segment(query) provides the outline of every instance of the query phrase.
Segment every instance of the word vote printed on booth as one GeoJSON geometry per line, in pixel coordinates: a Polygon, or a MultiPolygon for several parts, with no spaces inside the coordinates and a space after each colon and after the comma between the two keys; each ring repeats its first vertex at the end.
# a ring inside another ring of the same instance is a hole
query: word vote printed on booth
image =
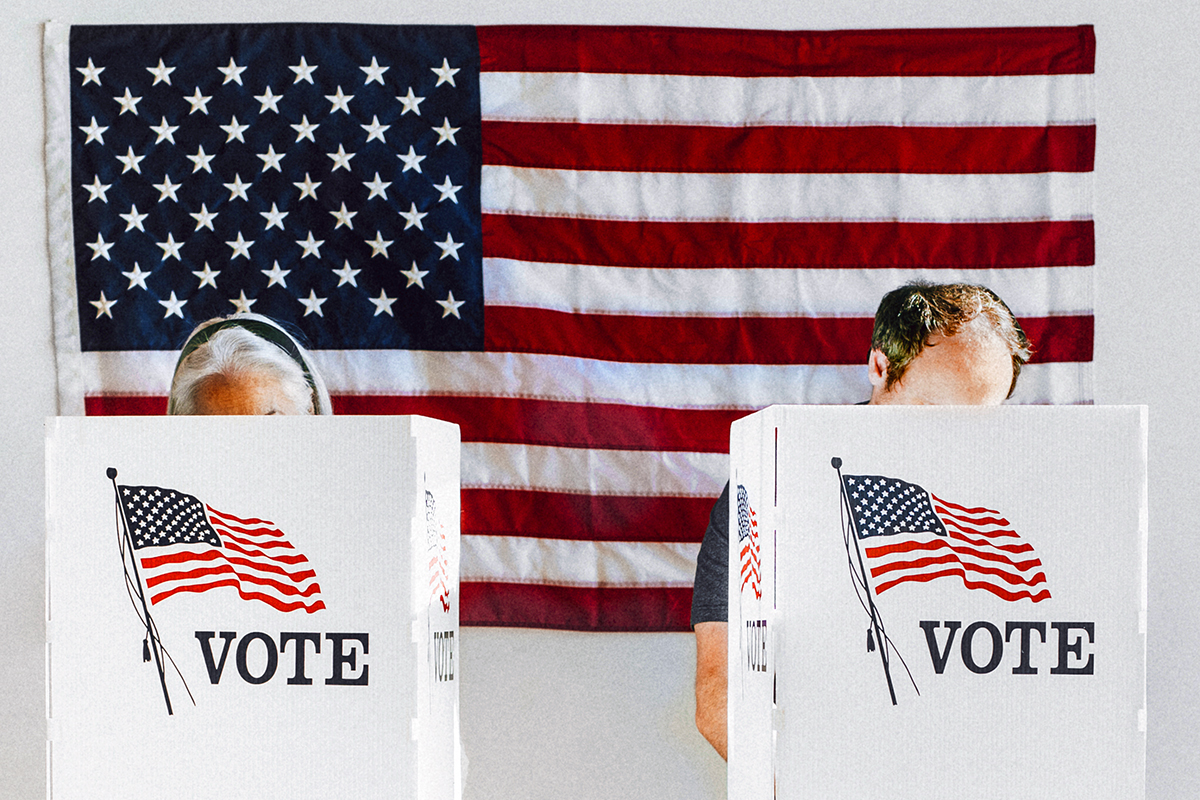
{"type": "Polygon", "coordinates": [[[895,796],[986,798],[1002,785],[1006,796],[1144,798],[1145,724],[1146,414],[1142,407],[792,407],[772,407],[734,424],[731,436],[731,484],[738,488],[729,524],[754,519],[760,545],[754,562],[731,536],[729,796],[769,798],[895,796]],[[763,578],[760,597],[743,578],[749,562],[763,578]],[[848,769],[848,753],[871,753],[848,769]]]}
{"type": "Polygon", "coordinates": [[[455,424],[417,417],[302,417],[57,418],[47,422],[47,591],[51,798],[190,796],[199,785],[214,796],[391,796],[452,800],[461,796],[458,738],[459,435],[455,424]],[[270,742],[271,758],[246,759],[270,742]],[[156,743],[148,762],[145,741],[156,743]]]}

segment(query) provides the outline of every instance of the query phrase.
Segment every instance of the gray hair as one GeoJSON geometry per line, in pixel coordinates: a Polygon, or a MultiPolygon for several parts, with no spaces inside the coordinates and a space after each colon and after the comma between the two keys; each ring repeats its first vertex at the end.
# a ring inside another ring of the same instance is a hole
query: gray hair
{"type": "Polygon", "coordinates": [[[316,414],[331,414],[330,398],[324,382],[312,363],[310,354],[296,340],[274,321],[258,314],[243,314],[206,321],[194,330],[183,347],[174,374],[168,404],[168,415],[195,415],[200,391],[214,377],[241,377],[253,373],[268,374],[279,382],[285,394],[297,407],[316,414]]]}

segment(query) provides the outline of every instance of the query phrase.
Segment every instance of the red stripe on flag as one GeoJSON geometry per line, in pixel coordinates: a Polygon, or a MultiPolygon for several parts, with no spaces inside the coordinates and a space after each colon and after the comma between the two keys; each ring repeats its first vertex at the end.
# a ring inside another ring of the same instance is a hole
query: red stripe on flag
{"type": "Polygon", "coordinates": [[[967,578],[965,570],[960,566],[955,566],[945,570],[911,575],[881,584],[875,588],[877,595],[901,583],[914,582],[924,583],[943,577],[959,576],[965,587],[969,589],[980,589],[985,590],[1007,601],[1015,601],[1021,599],[1028,599],[1036,603],[1051,597],[1049,590],[1043,589],[1035,593],[1025,590],[1011,591],[984,581],[974,581],[967,578]]]}
{"type": "Polygon", "coordinates": [[[651,497],[591,495],[527,490],[489,489],[462,489],[462,534],[520,536],[589,541],[699,542],[704,533],[715,498],[655,496],[651,497]]]}
{"type": "Polygon", "coordinates": [[[1090,316],[1051,316],[1039,318],[1020,318],[1021,326],[1034,347],[1031,363],[1074,362],[1091,362],[1093,358],[1094,342],[1094,318],[1090,316]]]}
{"type": "Polygon", "coordinates": [[[492,351],[561,355],[621,362],[692,364],[850,364],[865,361],[874,321],[866,318],[657,317],[611,314],[577,314],[551,310],[493,305],[486,310],[485,349],[492,351]]]}
{"type": "Polygon", "coordinates": [[[728,127],[669,125],[636,125],[482,121],[483,163],[519,167],[591,170],[732,173],[1007,173],[1086,172],[1094,168],[1095,126],[1003,127],[923,127],[871,126],[849,127],[789,126],[728,127]]]}
{"type": "Polygon", "coordinates": [[[201,593],[215,588],[228,587],[236,588],[240,597],[245,600],[257,600],[265,603],[282,612],[288,612],[302,609],[310,614],[327,607],[321,599],[314,603],[292,602],[283,602],[273,596],[257,592],[253,592],[244,590],[239,580],[230,579],[203,585],[181,585],[174,588],[152,596],[151,602],[156,603],[175,594],[182,593],[201,593]]]}
{"type": "Polygon", "coordinates": [[[531,261],[637,267],[780,267],[869,268],[874,267],[971,268],[1093,265],[1095,258],[1092,220],[965,223],[862,222],[675,222],[589,219],[485,213],[482,218],[484,256],[531,261]]]}
{"type": "Polygon", "coordinates": [[[909,76],[1057,74],[1094,73],[1095,39],[1092,26],[907,30],[784,31],[620,26],[484,26],[477,28],[481,71],[622,73],[749,76],[909,76]]]}
{"type": "MultiPolygon", "coordinates": [[[[484,346],[490,351],[538,353],[622,362],[694,364],[849,365],[863,363],[869,350],[873,326],[872,318],[746,317],[659,317],[610,314],[577,314],[551,310],[506,306],[489,306],[484,346]]],[[[1064,316],[1020,319],[1035,348],[1033,362],[1084,362],[1092,359],[1093,321],[1090,316],[1064,316]]]]}
{"type": "Polygon", "coordinates": [[[163,396],[102,395],[98,396],[87,395],[84,399],[85,416],[161,416],[166,414],[168,398],[163,396]]]}
{"type": "Polygon", "coordinates": [[[460,589],[461,604],[460,625],[530,627],[575,630],[622,632],[689,631],[692,588],[614,588],[572,587],[502,583],[462,582],[460,589]]]}
{"type": "Polygon", "coordinates": [[[611,449],[727,453],[730,423],[752,412],[748,410],[690,410],[603,403],[572,402],[499,397],[338,395],[333,398],[334,414],[419,414],[460,424],[462,441],[611,449]]]}

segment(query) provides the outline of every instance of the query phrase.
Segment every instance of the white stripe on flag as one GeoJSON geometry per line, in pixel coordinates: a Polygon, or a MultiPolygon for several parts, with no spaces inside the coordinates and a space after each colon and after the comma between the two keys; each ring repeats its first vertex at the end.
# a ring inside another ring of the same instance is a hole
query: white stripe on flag
{"type": "Polygon", "coordinates": [[[786,124],[833,126],[856,125],[1005,125],[1092,124],[1092,75],[1059,75],[936,77],[773,77],[753,78],[671,75],[487,72],[481,74],[481,108],[484,119],[571,122],[625,122],[655,124],[755,125],[786,124]]]}
{"type": "Polygon", "coordinates": [[[1025,220],[1079,220],[1091,218],[1091,174],[1066,172],[1001,174],[823,173],[669,173],[543,169],[486,165],[482,167],[481,200],[484,213],[505,213],[609,219],[767,222],[800,221],[864,221],[961,222],[1025,220]]]}
{"type": "MultiPolygon", "coordinates": [[[[909,280],[944,281],[944,269],[859,269],[713,268],[700,269],[636,268],[532,262],[501,258],[484,258],[483,265],[489,304],[519,306],[571,312],[628,314],[655,316],[687,316],[873,317],[880,297],[909,280]]],[[[1003,298],[1017,316],[1090,315],[1093,310],[1091,269],[1074,267],[955,270],[954,280],[986,285],[1003,298]]]]}
{"type": "MultiPolygon", "coordinates": [[[[648,406],[755,410],[774,404],[841,404],[849,398],[867,399],[871,390],[864,365],[822,365],[812,366],[631,364],[532,354],[368,350],[360,351],[316,351],[313,356],[332,394],[409,396],[440,395],[480,396],[480,386],[490,387],[487,396],[572,401],[588,396],[590,401],[648,406]]],[[[166,396],[178,353],[170,351],[117,351],[82,353],[82,397],[106,394],[166,396]]],[[[1088,363],[1060,362],[1026,365],[1011,403],[1073,404],[1091,396],[1092,368],[1088,363]]]]}
{"type": "Polygon", "coordinates": [[[728,474],[728,458],[727,454],[576,448],[470,442],[463,442],[461,453],[461,484],[463,489],[479,488],[544,490],[595,495],[669,496],[714,497],[719,494],[728,474]]]}
{"type": "Polygon", "coordinates": [[[490,581],[548,585],[626,587],[690,587],[693,582],[699,543],[585,541],[520,537],[467,535],[462,537],[461,581],[490,581]]]}

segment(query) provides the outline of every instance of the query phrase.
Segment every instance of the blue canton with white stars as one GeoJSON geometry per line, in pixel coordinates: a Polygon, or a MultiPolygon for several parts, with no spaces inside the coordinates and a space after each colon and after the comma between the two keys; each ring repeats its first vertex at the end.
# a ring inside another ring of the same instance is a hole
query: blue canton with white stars
{"type": "Polygon", "coordinates": [[[119,494],[135,549],[154,546],[203,543],[216,547],[221,547],[221,540],[209,522],[205,507],[196,497],[176,491],[152,486],[123,486],[119,486],[119,494]]]}
{"type": "Polygon", "coordinates": [[[483,347],[483,293],[481,268],[479,58],[474,31],[467,26],[275,25],[74,26],[71,33],[72,199],[81,346],[84,351],[176,349],[199,321],[238,312],[261,313],[296,327],[316,349],[374,349],[477,350],[483,347]]]}
{"type": "Polygon", "coordinates": [[[868,476],[844,476],[845,490],[859,538],[917,532],[928,532],[943,536],[947,535],[944,525],[934,510],[928,493],[922,487],[893,478],[866,475],[868,476]]]}

